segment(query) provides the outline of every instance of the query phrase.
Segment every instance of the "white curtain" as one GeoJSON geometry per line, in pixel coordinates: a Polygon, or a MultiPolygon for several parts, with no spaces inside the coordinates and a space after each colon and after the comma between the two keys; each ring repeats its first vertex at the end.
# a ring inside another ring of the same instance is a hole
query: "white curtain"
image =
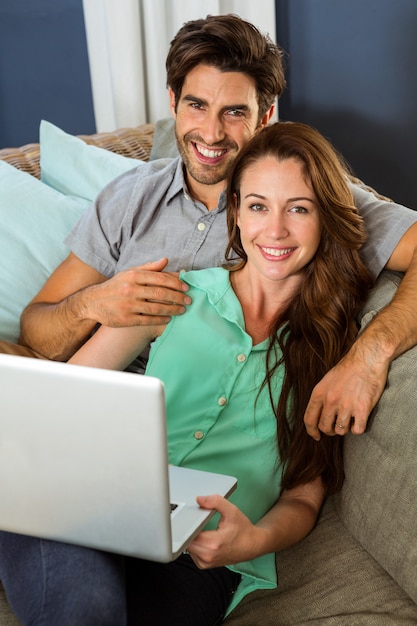
{"type": "Polygon", "coordinates": [[[131,127],[147,122],[153,122],[170,115],[165,80],[165,60],[171,39],[185,21],[212,15],[235,13],[255,24],[262,32],[268,33],[275,42],[275,0],[262,0],[262,7],[252,0],[83,0],[94,109],[97,132],[110,131],[124,127],[131,127]]]}

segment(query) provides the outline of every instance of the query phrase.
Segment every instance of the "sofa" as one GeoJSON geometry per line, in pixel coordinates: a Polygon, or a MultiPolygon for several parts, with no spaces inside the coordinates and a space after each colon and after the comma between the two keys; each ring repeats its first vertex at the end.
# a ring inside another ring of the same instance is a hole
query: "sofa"
{"type": "MultiPolygon", "coordinates": [[[[391,367],[385,391],[371,416],[366,433],[360,436],[346,435],[344,449],[346,478],[341,492],[327,499],[314,529],[302,542],[276,555],[279,584],[276,590],[255,592],[247,597],[224,621],[229,626],[356,625],[377,626],[417,625],[417,347],[395,360],[391,367]]],[[[47,122],[41,124],[39,144],[0,150],[0,245],[3,249],[0,288],[0,339],[17,340],[20,311],[42,285],[48,274],[67,254],[62,238],[100,188],[114,176],[139,162],[174,154],[172,127],[166,120],[115,132],[75,137],[47,122]]],[[[360,315],[360,323],[363,328],[392,298],[401,280],[401,274],[384,270],[360,315]]],[[[18,622],[10,610],[3,589],[0,584],[0,626],[17,626],[18,622]]]]}

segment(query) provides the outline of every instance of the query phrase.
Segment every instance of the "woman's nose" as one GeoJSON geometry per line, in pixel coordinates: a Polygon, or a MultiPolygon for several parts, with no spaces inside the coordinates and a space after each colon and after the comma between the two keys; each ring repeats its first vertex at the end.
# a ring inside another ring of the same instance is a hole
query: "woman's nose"
{"type": "Polygon", "coordinates": [[[267,227],[269,232],[270,237],[278,239],[281,239],[289,235],[289,231],[288,226],[285,217],[281,214],[278,215],[274,213],[275,214],[271,214],[270,218],[268,221],[267,227]]]}

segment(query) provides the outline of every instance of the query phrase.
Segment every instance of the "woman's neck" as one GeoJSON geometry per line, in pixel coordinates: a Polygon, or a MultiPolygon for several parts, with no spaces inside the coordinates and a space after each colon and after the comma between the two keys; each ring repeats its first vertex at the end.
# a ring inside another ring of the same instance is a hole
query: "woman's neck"
{"type": "Polygon", "coordinates": [[[272,322],[283,312],[288,305],[288,303],[295,294],[295,284],[288,285],[285,281],[273,281],[253,279],[247,265],[243,269],[230,272],[230,279],[232,287],[241,305],[244,317],[246,331],[252,338],[253,344],[257,345],[269,337],[272,322]]]}

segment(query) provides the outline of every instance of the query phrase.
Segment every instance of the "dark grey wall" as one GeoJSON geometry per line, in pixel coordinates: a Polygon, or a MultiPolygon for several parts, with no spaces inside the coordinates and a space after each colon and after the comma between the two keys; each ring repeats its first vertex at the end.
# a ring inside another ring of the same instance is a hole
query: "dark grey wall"
{"type": "Polygon", "coordinates": [[[95,127],[82,5],[82,0],[0,0],[0,148],[15,146],[38,141],[40,120],[45,119],[61,127],[67,132],[78,134],[95,132],[95,127]]]}
{"type": "Polygon", "coordinates": [[[280,118],[306,122],[318,128],[343,154],[359,177],[380,191],[417,210],[417,0],[277,0],[277,39],[288,53],[288,89],[280,104],[280,118]]]}

